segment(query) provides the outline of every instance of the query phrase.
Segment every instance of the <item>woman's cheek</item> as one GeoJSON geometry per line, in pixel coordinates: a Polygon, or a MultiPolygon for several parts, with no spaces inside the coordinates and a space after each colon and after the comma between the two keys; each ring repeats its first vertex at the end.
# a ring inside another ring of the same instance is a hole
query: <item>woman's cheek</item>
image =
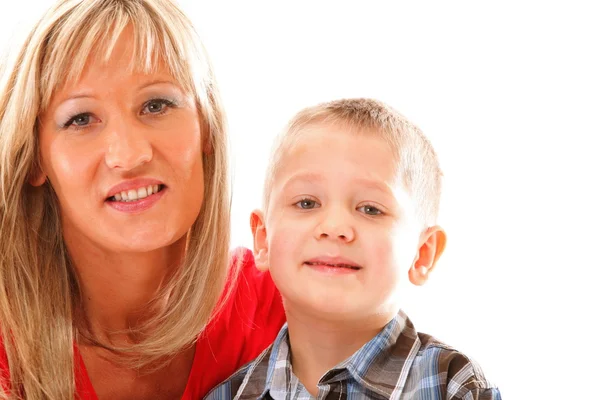
{"type": "Polygon", "coordinates": [[[42,161],[43,168],[55,189],[64,193],[59,193],[63,197],[67,197],[75,199],[93,192],[95,182],[94,177],[99,165],[102,161],[100,152],[92,147],[81,143],[65,143],[65,141],[60,139],[52,143],[49,150],[42,161]],[[81,188],[83,186],[85,190],[70,191],[69,188],[81,188]]]}

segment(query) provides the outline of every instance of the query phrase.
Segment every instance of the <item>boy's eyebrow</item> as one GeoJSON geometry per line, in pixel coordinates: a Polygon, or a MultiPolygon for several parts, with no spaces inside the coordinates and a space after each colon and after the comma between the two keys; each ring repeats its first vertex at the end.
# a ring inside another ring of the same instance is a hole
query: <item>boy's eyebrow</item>
{"type": "Polygon", "coordinates": [[[393,193],[393,189],[387,184],[379,180],[366,178],[355,178],[354,181],[357,185],[360,185],[371,189],[376,190],[388,195],[393,193]]]}
{"type": "Polygon", "coordinates": [[[317,173],[305,171],[300,171],[295,173],[283,183],[282,188],[285,189],[292,184],[298,182],[308,182],[323,181],[324,178],[319,174],[317,173]]]}
{"type": "MultiPolygon", "coordinates": [[[[319,182],[324,180],[324,178],[321,174],[313,172],[303,171],[299,171],[291,176],[287,181],[285,181],[282,187],[285,190],[289,186],[297,182],[319,182]]],[[[393,189],[387,184],[376,179],[373,179],[358,177],[353,179],[353,183],[360,186],[367,187],[371,189],[379,191],[387,195],[393,194],[393,189]]]]}

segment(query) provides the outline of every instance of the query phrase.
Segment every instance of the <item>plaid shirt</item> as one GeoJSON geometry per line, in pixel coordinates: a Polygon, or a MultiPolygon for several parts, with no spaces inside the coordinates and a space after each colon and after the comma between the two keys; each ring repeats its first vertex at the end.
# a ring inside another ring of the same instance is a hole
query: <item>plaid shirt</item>
{"type": "MultiPolygon", "coordinates": [[[[433,400],[437,399],[492,400],[501,400],[500,392],[486,380],[478,365],[461,353],[425,334],[417,333],[408,317],[401,311],[384,328],[381,332],[348,359],[323,375],[318,384],[318,400],[343,399],[358,399],[433,400]]],[[[206,400],[240,399],[304,400],[314,399],[294,375],[291,368],[287,324],[282,329],[272,346],[268,348],[256,359],[242,368],[223,383],[208,394],[206,400]]]]}

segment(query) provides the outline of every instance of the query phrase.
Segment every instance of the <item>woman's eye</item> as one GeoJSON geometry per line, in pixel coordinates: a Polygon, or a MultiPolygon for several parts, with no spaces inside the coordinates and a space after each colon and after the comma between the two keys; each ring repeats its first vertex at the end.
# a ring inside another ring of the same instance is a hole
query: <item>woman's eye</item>
{"type": "Polygon", "coordinates": [[[142,113],[145,114],[161,114],[165,112],[167,108],[174,106],[174,103],[168,100],[164,99],[154,99],[145,103],[142,113]]]}
{"type": "Polygon", "coordinates": [[[298,207],[302,209],[309,209],[318,208],[319,206],[319,204],[314,200],[308,199],[304,199],[294,204],[298,207]]]}
{"type": "Polygon", "coordinates": [[[93,122],[94,117],[89,113],[82,113],[74,116],[69,119],[63,126],[63,128],[67,128],[71,126],[80,127],[84,127],[88,125],[93,122]]]}
{"type": "Polygon", "coordinates": [[[374,206],[367,205],[358,208],[359,211],[363,212],[368,215],[379,215],[383,214],[383,212],[374,206]]]}

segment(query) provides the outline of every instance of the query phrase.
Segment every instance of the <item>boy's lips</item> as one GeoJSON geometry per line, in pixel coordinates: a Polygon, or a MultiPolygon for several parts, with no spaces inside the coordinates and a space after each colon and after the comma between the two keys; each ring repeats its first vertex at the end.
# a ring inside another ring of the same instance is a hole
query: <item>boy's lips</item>
{"type": "Polygon", "coordinates": [[[324,257],[318,257],[312,258],[304,262],[305,265],[314,266],[318,266],[336,268],[342,268],[354,270],[359,270],[363,268],[357,263],[350,259],[343,257],[335,256],[337,257],[322,256],[324,257]]]}

